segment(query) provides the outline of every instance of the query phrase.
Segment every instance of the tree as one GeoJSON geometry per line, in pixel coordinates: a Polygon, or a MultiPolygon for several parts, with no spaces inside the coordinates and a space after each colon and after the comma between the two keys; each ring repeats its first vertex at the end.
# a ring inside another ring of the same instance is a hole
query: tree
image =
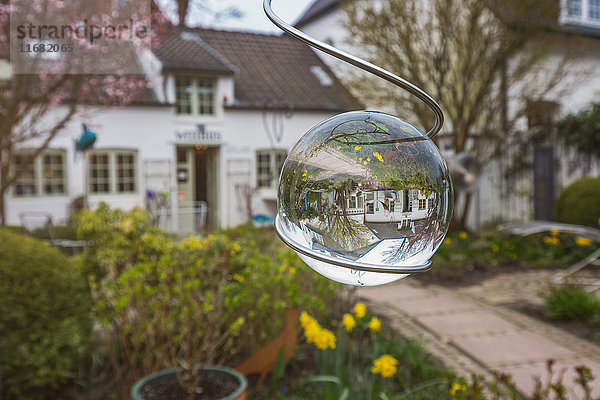
{"type": "MultiPolygon", "coordinates": [[[[58,2],[39,0],[11,0],[10,5],[5,1],[0,2],[0,63],[11,71],[0,78],[0,225],[6,224],[5,199],[7,191],[27,166],[27,162],[14,163],[21,147],[28,146],[27,159],[32,160],[44,151],[48,146],[64,129],[83,106],[122,106],[133,100],[139,91],[147,87],[145,76],[133,74],[127,68],[134,64],[135,52],[140,50],[126,40],[112,41],[104,29],[104,38],[92,38],[93,27],[110,27],[112,11],[106,2],[89,2],[77,0],[58,2]],[[32,28],[24,40],[19,40],[14,27],[21,23],[26,34],[31,23],[32,28]],[[86,28],[85,35],[81,29],[81,36],[72,30],[70,36],[59,37],[61,33],[77,28],[83,22],[86,28]],[[53,35],[48,29],[38,28],[53,25],[60,27],[53,35]],[[50,57],[49,46],[58,50],[59,57],[50,57]],[[22,46],[31,51],[24,55],[22,46]]],[[[137,21],[143,26],[150,26],[150,18],[154,13],[155,31],[164,21],[157,13],[157,8],[144,9],[137,4],[135,10],[130,2],[127,9],[120,9],[121,17],[137,21]]],[[[148,46],[152,40],[152,34],[148,28],[148,46]]]]}
{"type": "MultiPolygon", "coordinates": [[[[347,18],[345,24],[352,44],[367,51],[369,61],[401,76],[425,90],[443,106],[446,118],[446,131],[450,137],[451,146],[456,154],[468,152],[474,155],[482,167],[495,157],[506,154],[509,145],[516,136],[515,124],[525,115],[528,102],[557,96],[570,59],[565,41],[558,41],[555,26],[558,19],[559,2],[540,0],[508,0],[500,2],[489,0],[391,0],[374,5],[370,2],[348,1],[344,8],[347,18]],[[551,54],[564,53],[556,63],[546,62],[551,54]]],[[[377,104],[392,105],[400,116],[416,119],[426,129],[433,125],[433,115],[421,101],[379,79],[353,79],[350,83],[353,88],[377,104]]],[[[464,229],[470,205],[471,193],[466,193],[461,214],[455,212],[454,228],[464,229]]]]}
{"type": "Polygon", "coordinates": [[[218,21],[230,18],[240,18],[242,14],[239,9],[228,4],[228,2],[209,0],[196,1],[184,0],[176,0],[177,6],[177,18],[179,26],[184,26],[191,23],[194,24],[189,17],[193,14],[201,14],[210,18],[215,21],[218,21]]]}

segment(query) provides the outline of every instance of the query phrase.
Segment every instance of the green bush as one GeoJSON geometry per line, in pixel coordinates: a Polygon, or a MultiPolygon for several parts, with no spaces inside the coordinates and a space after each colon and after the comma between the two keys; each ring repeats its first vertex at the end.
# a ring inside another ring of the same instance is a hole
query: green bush
{"type": "Polygon", "coordinates": [[[39,399],[58,398],[57,393],[65,394],[65,388],[71,386],[77,378],[81,360],[89,337],[91,302],[86,281],[74,264],[60,252],[37,240],[2,229],[0,235],[0,354],[2,370],[2,397],[9,399],[39,399]]]}
{"type": "Polygon", "coordinates": [[[593,324],[597,323],[600,316],[600,299],[576,285],[566,285],[552,289],[545,298],[547,314],[550,318],[575,320],[587,323],[593,324]]]}
{"type": "Polygon", "coordinates": [[[75,220],[80,237],[95,243],[81,256],[91,277],[95,314],[105,328],[103,332],[116,374],[118,389],[125,397],[133,381],[150,372],[176,365],[192,365],[196,363],[229,363],[235,365],[274,337],[282,328],[285,309],[298,306],[320,315],[330,308],[337,293],[333,282],[313,272],[290,250],[281,245],[273,231],[244,226],[231,230],[214,232],[203,238],[192,236],[181,241],[149,224],[147,215],[141,210],[122,211],[103,205],[96,210],[83,212],[75,220]]]}
{"type": "Polygon", "coordinates": [[[555,219],[560,222],[582,225],[598,228],[600,213],[600,178],[584,178],[576,181],[570,185],[563,189],[557,201],[555,209],[555,219]]]}

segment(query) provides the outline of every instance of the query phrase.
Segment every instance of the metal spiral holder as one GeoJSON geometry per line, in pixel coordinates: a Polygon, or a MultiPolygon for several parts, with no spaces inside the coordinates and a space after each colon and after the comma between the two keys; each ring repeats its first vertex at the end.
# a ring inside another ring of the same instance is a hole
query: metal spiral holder
{"type": "Polygon", "coordinates": [[[281,172],[278,195],[278,213],[274,224],[279,237],[316,271],[339,282],[356,285],[378,285],[399,279],[410,273],[425,271],[431,267],[430,259],[444,239],[452,213],[453,193],[450,177],[446,163],[431,139],[441,130],[444,118],[441,108],[435,100],[421,89],[402,78],[384,69],[313,38],[283,21],[271,9],[271,0],[264,0],[263,7],[268,18],[283,31],[317,49],[384,79],[414,95],[430,107],[435,116],[435,124],[426,134],[411,124],[391,115],[370,111],[358,111],[339,114],[320,123],[307,132],[291,150],[281,172]]]}

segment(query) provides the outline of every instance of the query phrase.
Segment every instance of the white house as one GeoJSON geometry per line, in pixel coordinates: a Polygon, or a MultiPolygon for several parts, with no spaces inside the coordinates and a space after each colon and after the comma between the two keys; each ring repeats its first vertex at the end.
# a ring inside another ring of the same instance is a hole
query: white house
{"type": "MultiPolygon", "coordinates": [[[[527,151],[527,161],[535,167],[517,179],[505,177],[508,160],[493,160],[483,171],[469,218],[470,226],[477,228],[486,221],[501,220],[524,220],[536,218],[550,218],[554,199],[560,189],[584,174],[600,176],[600,160],[594,160],[588,165],[584,165],[578,155],[558,142],[545,143],[526,149],[516,146],[515,152],[527,151]]],[[[585,71],[585,79],[577,80],[566,79],[565,83],[568,87],[565,96],[558,99],[547,99],[553,105],[547,109],[550,118],[556,121],[559,116],[585,109],[600,101],[600,0],[552,0],[560,3],[560,13],[556,38],[558,44],[561,39],[577,37],[577,46],[570,46],[569,50],[575,53],[576,64],[571,66],[573,72],[585,71]]],[[[350,45],[344,26],[345,14],[339,7],[341,0],[315,0],[295,24],[297,28],[318,39],[354,54],[360,55],[366,50],[354,48],[350,45]]],[[[324,61],[337,73],[344,73],[346,66],[340,61],[328,55],[320,54],[324,61]]],[[[561,59],[564,46],[558,45],[554,47],[555,53],[548,56],[548,62],[553,63],[561,59]]],[[[535,121],[524,119],[522,125],[523,130],[536,129],[535,121]]],[[[442,153],[446,150],[442,133],[439,140],[442,153]]],[[[378,1],[370,0],[374,7],[378,6],[378,1]]]]}
{"type": "Polygon", "coordinates": [[[161,42],[160,47],[139,57],[140,64],[154,83],[153,92],[123,108],[106,108],[82,107],[78,116],[21,175],[6,198],[7,224],[20,224],[29,216],[50,214],[55,222],[65,221],[73,200],[85,194],[91,207],[104,200],[114,207],[151,206],[158,214],[157,219],[165,228],[183,233],[193,232],[202,227],[231,227],[258,215],[268,219],[276,213],[276,187],[281,167],[288,151],[301,135],[322,120],[340,112],[361,108],[309,46],[289,37],[239,32],[185,28],[172,30],[161,42]],[[73,141],[80,136],[83,123],[99,137],[87,155],[75,154],[73,141]]]}

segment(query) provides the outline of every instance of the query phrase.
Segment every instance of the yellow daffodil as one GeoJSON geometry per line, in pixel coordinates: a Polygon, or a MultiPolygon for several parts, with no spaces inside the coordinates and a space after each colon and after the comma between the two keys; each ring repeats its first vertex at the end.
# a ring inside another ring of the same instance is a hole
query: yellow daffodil
{"type": "Polygon", "coordinates": [[[296,272],[296,268],[294,267],[290,267],[288,271],[289,275],[294,276],[296,272]]]}
{"type": "Polygon", "coordinates": [[[458,383],[454,382],[456,383],[453,383],[450,389],[450,394],[452,397],[456,396],[459,392],[463,392],[467,389],[466,385],[458,383]]]}
{"type": "Polygon", "coordinates": [[[305,328],[304,332],[306,339],[307,343],[312,343],[316,341],[319,334],[322,329],[316,320],[311,320],[307,325],[305,328]]]}
{"type": "Polygon", "coordinates": [[[352,315],[347,313],[345,314],[344,314],[342,322],[345,329],[349,332],[356,326],[356,321],[352,315]]]}
{"type": "Polygon", "coordinates": [[[374,332],[379,332],[381,329],[381,323],[379,319],[375,317],[372,317],[368,325],[368,329],[369,328],[371,332],[376,333],[374,332]]]}
{"type": "Polygon", "coordinates": [[[245,280],[244,276],[236,273],[236,274],[233,275],[233,279],[241,283],[243,283],[245,280]]]}
{"type": "Polygon", "coordinates": [[[373,362],[373,365],[370,371],[375,374],[380,374],[382,377],[387,378],[392,376],[396,373],[399,362],[392,356],[388,354],[384,354],[373,362]]]}
{"type": "Polygon", "coordinates": [[[314,343],[316,347],[322,350],[325,350],[329,348],[335,349],[335,341],[336,339],[334,333],[327,329],[319,329],[314,338],[314,343]]]}
{"type": "Polygon", "coordinates": [[[381,155],[377,152],[373,152],[373,156],[374,156],[378,159],[383,163],[384,161],[381,155]]]}
{"type": "Polygon", "coordinates": [[[335,149],[340,150],[341,148],[341,146],[337,146],[337,148],[335,149]]]}
{"type": "Polygon", "coordinates": [[[466,232],[464,231],[460,231],[459,233],[459,237],[461,240],[465,240],[467,237],[468,236],[466,232]]]}
{"type": "Polygon", "coordinates": [[[552,229],[549,231],[550,235],[550,236],[554,237],[558,237],[559,235],[559,231],[556,229],[552,229]]]}
{"type": "Polygon", "coordinates": [[[544,236],[543,239],[544,244],[553,245],[558,245],[560,241],[559,238],[555,237],[548,236],[544,236]]]}
{"type": "Polygon", "coordinates": [[[308,325],[313,319],[306,311],[303,311],[300,315],[299,320],[301,324],[301,325],[305,330],[308,325]]]}
{"type": "Polygon", "coordinates": [[[356,303],[354,306],[354,315],[359,319],[363,318],[366,314],[366,308],[365,304],[361,303],[356,303]]]}
{"type": "Polygon", "coordinates": [[[578,245],[576,246],[585,247],[589,247],[591,244],[592,243],[590,239],[582,237],[576,237],[575,242],[578,245]]]}
{"type": "Polygon", "coordinates": [[[361,157],[360,156],[359,161],[362,161],[364,159],[361,157]]]}
{"type": "Polygon", "coordinates": [[[355,146],[354,150],[360,150],[361,148],[361,146],[357,146],[359,145],[355,146]]]}
{"type": "Polygon", "coordinates": [[[447,245],[450,245],[452,242],[451,238],[447,237],[445,238],[443,243],[447,245]]]}
{"type": "Polygon", "coordinates": [[[491,244],[490,249],[491,247],[492,252],[497,253],[500,249],[498,248],[500,247],[495,244],[491,244]]]}

